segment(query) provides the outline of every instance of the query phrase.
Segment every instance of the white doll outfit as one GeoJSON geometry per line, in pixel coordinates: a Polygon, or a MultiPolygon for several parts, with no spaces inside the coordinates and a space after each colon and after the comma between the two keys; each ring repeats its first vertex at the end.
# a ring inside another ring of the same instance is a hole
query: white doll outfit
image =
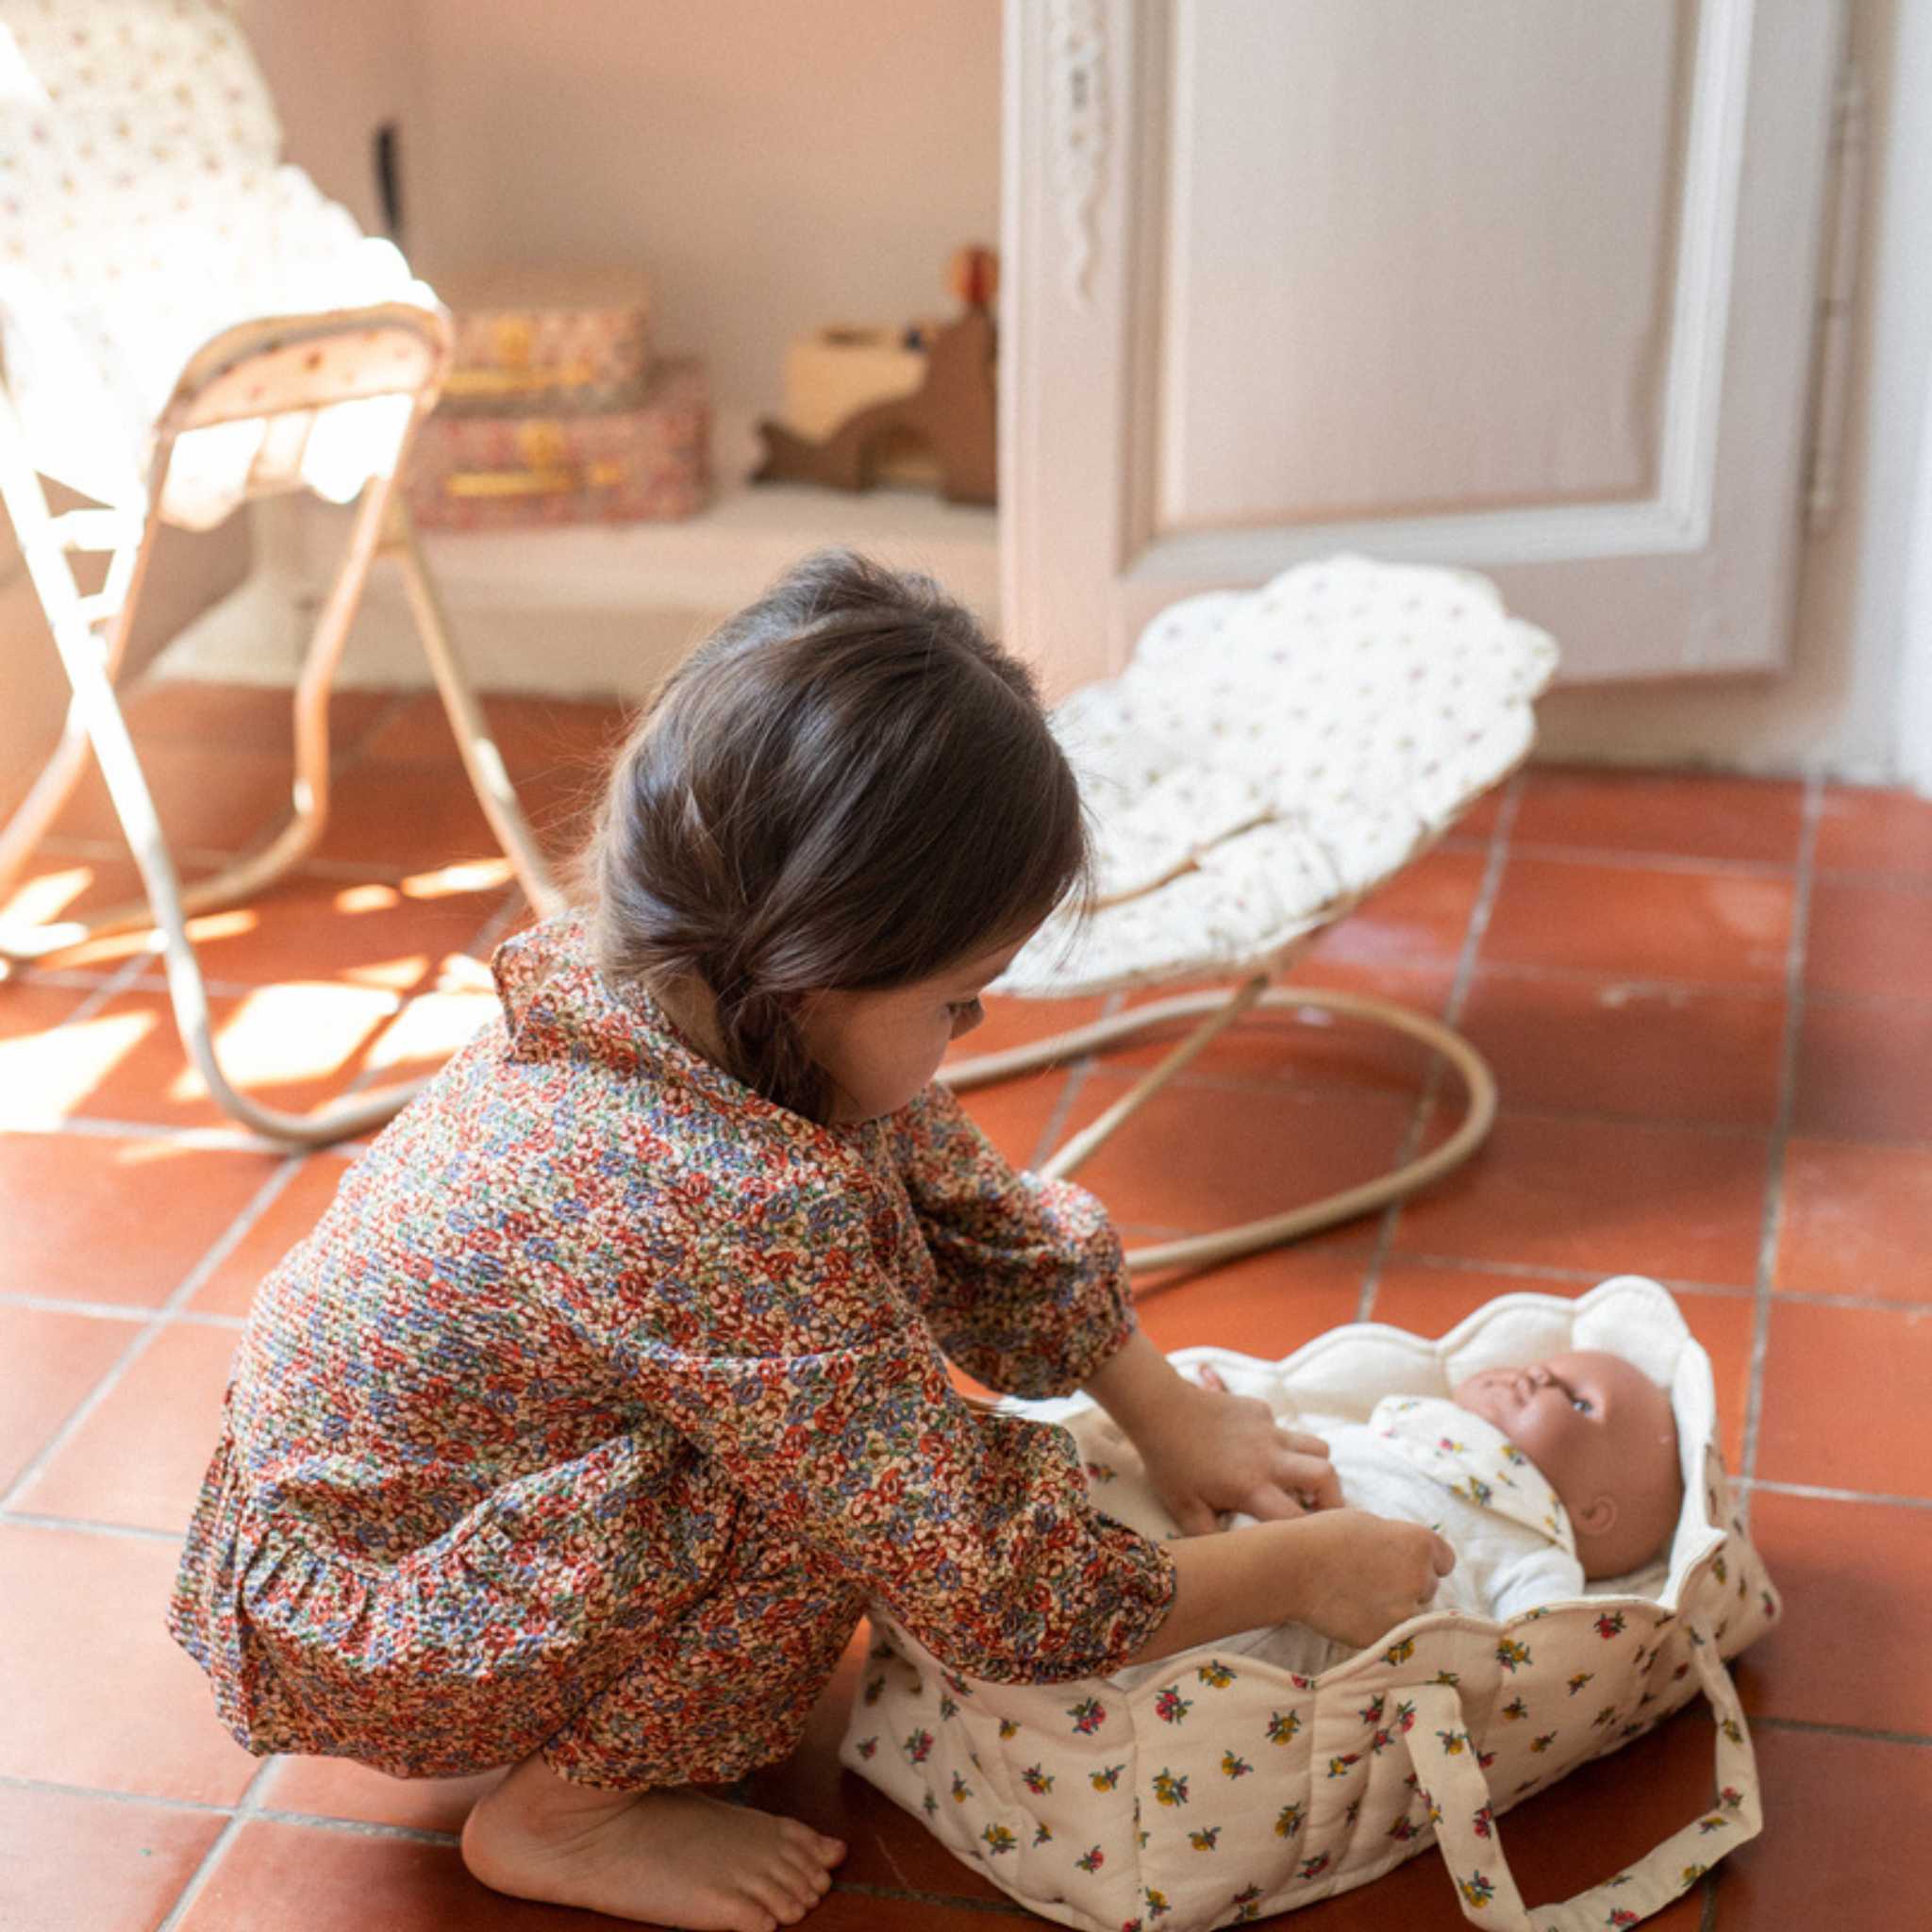
{"type": "MultiPolygon", "coordinates": [[[[1499,1429],[1480,1416],[1445,1399],[1391,1395],[1378,1404],[1368,1423],[1330,1424],[1325,1436],[1346,1506],[1435,1529],[1457,1551],[1457,1566],[1441,1582],[1428,1608],[1499,1621],[1584,1593],[1585,1574],[1567,1511],[1543,1474],[1499,1429]]],[[[1246,1632],[1216,1645],[1310,1677],[1346,1659],[1354,1651],[1304,1624],[1290,1623],[1246,1632]]],[[[1119,1674],[1124,1682],[1138,1682],[1168,1670],[1163,1660],[1119,1674]]],[[[1233,1516],[1229,1526],[1253,1519],[1233,1516]]]]}

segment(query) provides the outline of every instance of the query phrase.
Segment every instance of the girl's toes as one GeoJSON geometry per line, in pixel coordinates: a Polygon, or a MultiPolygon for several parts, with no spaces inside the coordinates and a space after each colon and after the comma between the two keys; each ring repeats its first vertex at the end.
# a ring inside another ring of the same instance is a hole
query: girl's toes
{"type": "Polygon", "coordinates": [[[773,1875],[759,1874],[746,1880],[746,1888],[760,1906],[773,1914],[779,1924],[796,1924],[803,1918],[807,1906],[805,1902],[794,1897],[792,1890],[784,1879],[773,1875]]]}
{"type": "Polygon", "coordinates": [[[823,1865],[834,1864],[844,1857],[845,1847],[842,1841],[821,1833],[796,1820],[787,1819],[783,1821],[783,1837],[789,1849],[796,1847],[823,1865]]]}
{"type": "Polygon", "coordinates": [[[832,1880],[824,1868],[805,1858],[791,1857],[786,1860],[785,1878],[798,1901],[807,1905],[815,1903],[829,1890],[832,1880]]]}
{"type": "Polygon", "coordinates": [[[844,1851],[839,1840],[813,1830],[802,1818],[779,1818],[778,1823],[778,1840],[787,1851],[801,1851],[807,1857],[829,1865],[834,1851],[844,1851]]]}

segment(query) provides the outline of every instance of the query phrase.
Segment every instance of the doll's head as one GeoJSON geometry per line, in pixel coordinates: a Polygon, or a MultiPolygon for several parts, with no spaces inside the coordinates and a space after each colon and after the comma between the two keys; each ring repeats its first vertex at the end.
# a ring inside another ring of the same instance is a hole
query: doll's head
{"type": "Polygon", "coordinates": [[[606,978],[691,1000],[703,1024],[699,1041],[731,1074],[770,1100],[822,1123],[896,1110],[929,1080],[949,1037],[976,1016],[977,993],[1029,930],[1088,875],[1086,830],[1076,781],[1049,726],[1029,673],[929,579],[831,550],[807,558],[700,645],[669,678],[618,757],[587,866],[594,957],[606,978]]]}
{"type": "Polygon", "coordinates": [[[1453,1400],[1494,1424],[1538,1466],[1566,1507],[1587,1578],[1617,1576],[1655,1558],[1676,1524],[1683,1496],[1674,1415],[1668,1396],[1630,1362],[1604,1351],[1582,1351],[1555,1356],[1530,1366],[1484,1370],[1452,1389],[1453,1400]]]}

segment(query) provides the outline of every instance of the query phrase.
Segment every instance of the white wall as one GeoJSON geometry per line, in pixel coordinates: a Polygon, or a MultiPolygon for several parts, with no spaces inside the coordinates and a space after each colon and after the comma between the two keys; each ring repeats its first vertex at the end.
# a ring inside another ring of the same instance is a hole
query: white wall
{"type": "Polygon", "coordinates": [[[239,0],[235,8],[272,91],[284,128],[287,157],[306,170],[328,196],[344,204],[366,228],[381,230],[373,162],[374,131],[386,120],[396,120],[407,133],[421,123],[423,62],[415,0],[328,0],[325,9],[311,0],[239,0]]]}
{"type": "Polygon", "coordinates": [[[541,7],[467,0],[411,0],[423,55],[424,126],[405,131],[415,207],[411,254],[426,274],[499,259],[537,264],[613,259],[644,267],[657,289],[664,344],[709,358],[717,394],[727,408],[778,409],[783,349],[794,336],[840,319],[888,322],[953,309],[941,275],[953,248],[999,235],[1000,0],[576,0],[541,7]]]}
{"type": "MultiPolygon", "coordinates": [[[[1925,0],[1850,0],[1852,51],[1869,90],[1869,139],[1859,271],[1855,301],[1850,408],[1836,521],[1806,545],[1791,666],[1782,677],[1560,690],[1540,705],[1542,755],[1638,763],[1699,763],[1757,771],[1820,770],[1855,778],[1892,778],[1906,774],[1900,691],[1907,662],[1907,607],[1915,549],[1932,539],[1932,471],[1922,456],[1932,417],[1932,6],[1925,0]]],[[[1915,653],[1932,652],[1922,603],[1915,653]]],[[[1917,729],[1932,731],[1932,698],[1926,699],[1917,729]]],[[[1920,782],[1932,779],[1922,751],[1920,782]]]]}
{"type": "MultiPolygon", "coordinates": [[[[243,0],[243,16],[279,99],[293,158],[366,218],[373,214],[367,139],[386,114],[402,119],[412,249],[427,266],[495,249],[533,263],[632,251],[655,279],[666,342],[708,355],[726,408],[775,408],[784,342],[828,319],[905,316],[939,303],[939,262],[957,241],[997,235],[1000,0],[712,0],[700,9],[658,0],[576,0],[544,8],[488,0],[243,0]]],[[[1840,502],[1832,528],[1807,542],[1791,666],[1779,677],[1561,690],[1541,707],[1545,756],[1932,778],[1932,0],[1848,0],[1851,42],[1869,92],[1869,150],[1840,502]]]]}

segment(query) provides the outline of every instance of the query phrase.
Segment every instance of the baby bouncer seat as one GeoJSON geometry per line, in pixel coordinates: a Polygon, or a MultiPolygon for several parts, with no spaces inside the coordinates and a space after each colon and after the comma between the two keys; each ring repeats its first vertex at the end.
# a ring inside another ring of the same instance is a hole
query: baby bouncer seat
{"type": "Polygon", "coordinates": [[[374,559],[394,560],[476,796],[533,905],[544,915],[562,908],[459,664],[395,483],[416,426],[439,395],[449,358],[448,319],[391,242],[367,237],[299,171],[280,163],[281,131],[265,84],[235,20],[221,0],[0,0],[0,491],[75,695],[58,749],[0,835],[0,897],[17,878],[80,777],[92,746],[141,874],[147,900],[80,922],[0,926],[0,960],[41,958],[98,932],[157,925],[181,1039],[212,1096],[242,1123],[279,1141],[308,1145],[352,1135],[390,1116],[413,1089],[393,1086],[302,1115],[270,1108],[239,1091],[221,1069],[187,916],[250,897],[314,849],[328,813],[328,690],[374,559]],[[158,525],[209,528],[249,499],[306,488],[341,504],[359,499],[338,574],[319,610],[294,696],[293,817],[267,848],[184,890],[166,844],[114,688],[158,525]],[[107,557],[103,588],[83,595],[71,560],[77,552],[107,557]],[[91,500],[94,507],[53,513],[47,478],[91,500]]]}
{"type": "Polygon", "coordinates": [[[1330,1012],[1398,1029],[1432,1046],[1462,1078],[1468,1105],[1458,1130],[1432,1152],[1344,1193],[1227,1230],[1137,1250],[1127,1257],[1139,1269],[1206,1266],[1306,1234],[1400,1198],[1451,1169],[1478,1147],[1494,1118],[1494,1079],[1471,1044],[1430,1017],[1364,995],[1273,983],[1308,943],[1433,844],[1472,803],[1523,761],[1534,738],[1533,701],[1554,675],[1557,648],[1545,632],[1507,614],[1493,585],[1474,573],[1341,555],[1293,567],[1258,590],[1199,594],[1170,607],[1148,626],[1121,675],[1076,691],[1053,719],[1095,826],[1097,908],[1082,923],[1069,909],[1046,923],[995,989],[1026,997],[1061,998],[1211,979],[1236,985],[1168,995],[1023,1047],[955,1062],[942,1076],[961,1090],[1198,1017],[1200,1023],[1145,1076],[1041,1166],[1048,1176],[1069,1175],[1224,1029],[1258,1005],[1330,1012]]]}
{"type": "MultiPolygon", "coordinates": [[[[1437,1341],[1372,1323],[1336,1328],[1276,1363],[1205,1347],[1175,1354],[1184,1373],[1210,1364],[1235,1392],[1267,1400],[1284,1424],[1309,1430],[1366,1420],[1384,1395],[1442,1397],[1471,1374],[1575,1349],[1604,1349],[1631,1360],[1672,1397],[1685,1496],[1669,1549],[1643,1570],[1500,1621],[1428,1608],[1316,1676],[1298,1675],[1238,1642],[1208,1643],[1108,1677],[1049,1685],[998,1684],[955,1674],[880,1608],[841,1760],[910,1811],[958,1856],[1036,1912],[1086,1932],[1195,1932],[1268,1918],[1364,1884],[1435,1845],[1465,1919],[1495,1932],[1587,1932],[1636,1924],[1667,1907],[1762,1826],[1759,1783],[1743,1709],[1724,1664],[1776,1619],[1781,1605],[1737,1512],[1719,1450],[1711,1364],[1664,1288],[1626,1275],[1574,1299],[1517,1292],[1491,1301],[1437,1341]],[[1579,1765],[1616,1751],[1702,1693],[1714,1726],[1711,1803],[1641,1857],[1566,1902],[1525,1906],[1504,1854],[1503,1815],[1579,1765]]],[[[1126,1440],[1087,1397],[1010,1406],[1041,1425],[1068,1428],[1100,1508],[1158,1541],[1178,1534],[1126,1440]]]]}

